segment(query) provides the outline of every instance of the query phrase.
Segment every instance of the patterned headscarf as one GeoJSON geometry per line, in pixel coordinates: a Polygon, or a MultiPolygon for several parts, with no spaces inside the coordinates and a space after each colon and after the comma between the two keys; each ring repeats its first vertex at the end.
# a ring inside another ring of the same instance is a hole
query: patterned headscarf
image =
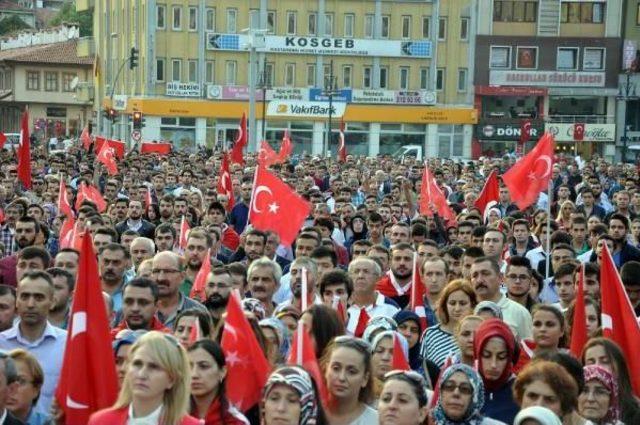
{"type": "Polygon", "coordinates": [[[288,330],[285,326],[280,319],[272,318],[268,318],[259,321],[259,327],[267,327],[273,330],[278,338],[279,362],[284,363],[289,355],[290,345],[290,336],[288,330]]]}
{"type": "Polygon", "coordinates": [[[407,340],[403,335],[396,331],[392,330],[386,330],[388,331],[383,331],[377,334],[373,339],[371,344],[374,351],[378,345],[384,338],[389,337],[393,340],[395,335],[397,336],[404,355],[408,360],[409,349],[407,340]]]}
{"type": "Polygon", "coordinates": [[[244,298],[242,301],[242,310],[246,312],[253,313],[256,317],[258,321],[264,319],[266,315],[266,311],[264,306],[261,301],[254,298],[244,298]]]}
{"type": "Polygon", "coordinates": [[[603,423],[608,424],[614,424],[619,420],[620,416],[619,400],[618,397],[619,396],[618,385],[613,375],[609,370],[597,365],[588,365],[584,367],[584,382],[586,383],[594,379],[599,381],[610,391],[610,399],[608,411],[603,419],[603,423]]]}
{"type": "Polygon", "coordinates": [[[278,369],[271,374],[263,390],[262,405],[262,423],[264,423],[264,405],[270,391],[277,385],[284,385],[292,389],[297,392],[300,398],[300,416],[299,425],[315,425],[317,421],[318,411],[317,396],[312,383],[310,375],[302,368],[295,366],[287,366],[278,369]]]}
{"type": "Polygon", "coordinates": [[[377,332],[391,330],[396,330],[397,326],[396,322],[392,318],[384,316],[375,316],[368,321],[367,326],[361,338],[371,344],[377,332]]]}
{"type": "Polygon", "coordinates": [[[481,377],[474,369],[467,365],[462,363],[452,365],[443,372],[439,382],[439,391],[441,395],[433,412],[433,416],[437,425],[480,425],[484,419],[480,412],[484,404],[484,386],[481,377]],[[466,412],[462,418],[458,420],[453,420],[448,417],[445,412],[442,403],[442,388],[445,382],[456,372],[461,372],[466,375],[473,389],[473,394],[466,412]]]}

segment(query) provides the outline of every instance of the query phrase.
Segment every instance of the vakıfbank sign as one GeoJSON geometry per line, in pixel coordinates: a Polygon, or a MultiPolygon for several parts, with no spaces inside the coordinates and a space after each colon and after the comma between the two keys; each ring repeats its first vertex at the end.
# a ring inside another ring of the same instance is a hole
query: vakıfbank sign
{"type": "Polygon", "coordinates": [[[328,117],[331,110],[331,115],[338,118],[343,116],[346,108],[346,103],[333,103],[330,108],[327,102],[311,102],[288,101],[275,100],[270,102],[267,107],[267,116],[273,116],[310,118],[319,117],[328,117]]]}
{"type": "MultiPolygon", "coordinates": [[[[583,142],[608,142],[615,141],[615,132],[616,128],[615,124],[597,124],[585,123],[583,142]]],[[[571,123],[547,123],[544,130],[554,135],[556,141],[563,142],[574,142],[574,134],[575,124],[571,123]]]]}
{"type": "MultiPolygon", "coordinates": [[[[430,58],[432,54],[432,43],[428,40],[415,41],[411,40],[380,40],[305,36],[284,36],[266,35],[264,39],[264,47],[255,49],[259,52],[289,54],[316,55],[347,56],[369,56],[415,58],[430,58]]],[[[206,50],[247,51],[251,40],[249,35],[233,34],[206,33],[206,50]]]]}

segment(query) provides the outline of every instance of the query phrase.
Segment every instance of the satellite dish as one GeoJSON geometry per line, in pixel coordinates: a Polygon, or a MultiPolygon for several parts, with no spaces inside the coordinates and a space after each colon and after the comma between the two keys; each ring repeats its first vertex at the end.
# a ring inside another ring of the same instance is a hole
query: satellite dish
{"type": "Polygon", "coordinates": [[[70,84],[70,88],[71,90],[75,90],[78,85],[79,81],[79,79],[76,75],[76,77],[74,77],[70,84]]]}

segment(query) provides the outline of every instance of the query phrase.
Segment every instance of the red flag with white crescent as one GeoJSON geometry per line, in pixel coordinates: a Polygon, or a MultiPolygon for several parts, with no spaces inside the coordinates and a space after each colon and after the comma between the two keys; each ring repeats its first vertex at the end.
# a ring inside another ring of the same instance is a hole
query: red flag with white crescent
{"type": "Polygon", "coordinates": [[[222,157],[221,166],[218,182],[217,189],[217,193],[222,195],[226,195],[228,199],[227,211],[231,211],[235,203],[234,198],[232,185],[232,181],[230,173],[229,155],[225,152],[222,157]]]}
{"type": "Polygon", "coordinates": [[[343,121],[342,121],[340,125],[339,136],[338,159],[339,162],[346,162],[347,155],[346,148],[345,134],[344,129],[345,131],[345,125],[343,121]]]}
{"type": "Polygon", "coordinates": [[[246,115],[244,112],[238,129],[238,133],[231,151],[230,158],[233,163],[237,163],[243,165],[245,163],[243,155],[243,151],[246,146],[248,142],[247,133],[247,122],[246,115]]]}

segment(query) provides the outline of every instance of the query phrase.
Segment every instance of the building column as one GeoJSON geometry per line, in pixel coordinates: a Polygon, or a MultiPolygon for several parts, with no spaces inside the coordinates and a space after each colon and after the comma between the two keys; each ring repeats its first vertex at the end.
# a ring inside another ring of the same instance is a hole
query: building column
{"type": "Polygon", "coordinates": [[[201,146],[206,146],[206,118],[196,118],[195,129],[195,141],[196,147],[201,146]]]}
{"type": "Polygon", "coordinates": [[[368,152],[368,156],[378,156],[380,149],[380,139],[381,123],[370,123],[369,139],[368,152]]]}
{"type": "Polygon", "coordinates": [[[315,121],[313,125],[312,150],[311,155],[317,155],[321,156],[323,151],[324,142],[325,122],[321,121],[315,121]]]}
{"type": "Polygon", "coordinates": [[[141,131],[142,140],[147,141],[154,141],[152,140],[160,141],[161,139],[160,124],[161,126],[161,117],[157,116],[145,116],[145,125],[141,131]]]}
{"type": "Polygon", "coordinates": [[[438,134],[438,124],[427,124],[426,128],[425,141],[426,148],[424,154],[424,158],[434,158],[438,156],[439,149],[438,148],[439,139],[438,134]]]}
{"type": "Polygon", "coordinates": [[[472,158],[472,148],[473,130],[474,126],[470,124],[465,124],[463,131],[464,136],[463,141],[463,158],[472,158]]]}

